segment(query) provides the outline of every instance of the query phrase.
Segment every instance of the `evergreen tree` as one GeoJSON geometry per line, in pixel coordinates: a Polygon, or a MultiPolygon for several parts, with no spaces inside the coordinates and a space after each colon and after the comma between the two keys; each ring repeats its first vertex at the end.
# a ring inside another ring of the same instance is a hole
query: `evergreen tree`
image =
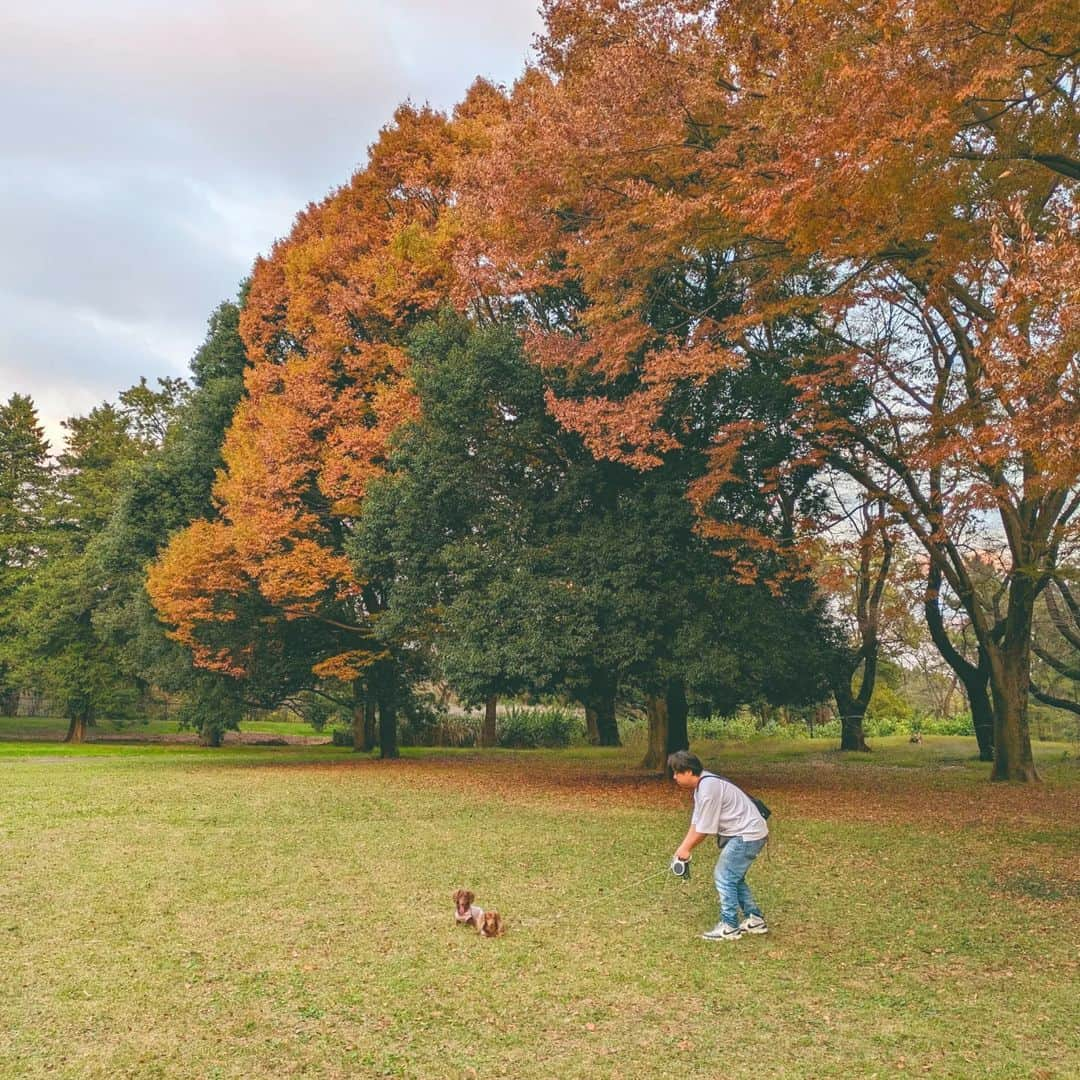
{"type": "Polygon", "coordinates": [[[32,399],[15,393],[6,403],[0,405],[0,714],[14,714],[19,688],[12,675],[9,658],[14,631],[15,595],[24,585],[42,556],[44,545],[45,505],[52,480],[52,464],[49,458],[49,448],[32,399]]]}
{"type": "Polygon", "coordinates": [[[138,684],[123,675],[116,655],[94,634],[93,614],[107,584],[101,580],[89,547],[104,525],[136,461],[146,452],[145,444],[131,432],[122,413],[111,404],[103,404],[84,416],[63,422],[68,434],[66,447],[59,457],[57,480],[46,506],[47,526],[42,535],[44,556],[16,593],[10,656],[12,668],[21,685],[41,690],[69,721],[67,740],[82,741],[87,728],[102,717],[121,719],[131,716],[138,699],[138,684]]]}
{"type": "Polygon", "coordinates": [[[258,696],[251,688],[241,687],[235,678],[194,669],[189,651],[167,637],[145,590],[145,569],[175,531],[213,514],[211,490],[215,474],[222,464],[221,447],[231,417],[242,396],[246,358],[238,329],[240,310],[237,303],[224,302],[210,315],[206,337],[190,363],[194,386],[190,393],[173,395],[174,407],[156,448],[146,455],[132,472],[91,552],[101,578],[110,584],[94,614],[97,633],[116,650],[122,669],[140,682],[180,696],[180,724],[196,728],[204,744],[218,745],[225,730],[236,728],[246,700],[258,696]]]}

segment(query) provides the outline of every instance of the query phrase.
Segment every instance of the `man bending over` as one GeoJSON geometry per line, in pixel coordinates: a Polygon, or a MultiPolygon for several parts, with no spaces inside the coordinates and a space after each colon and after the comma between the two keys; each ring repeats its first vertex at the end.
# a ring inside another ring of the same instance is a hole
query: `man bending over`
{"type": "Polygon", "coordinates": [[[677,751],[669,756],[667,763],[679,788],[693,791],[694,806],[690,827],[676,853],[676,858],[683,861],[690,860],[693,848],[710,836],[717,836],[721,852],[714,871],[714,879],[720,902],[720,920],[713,929],[701,935],[707,940],[734,941],[744,934],[764,934],[769,929],[745,879],[749,867],[765,845],[768,837],[767,823],[750,797],[728,780],[704,770],[699,757],[687,751],[677,751]],[[739,908],[745,915],[739,922],[739,908]]]}

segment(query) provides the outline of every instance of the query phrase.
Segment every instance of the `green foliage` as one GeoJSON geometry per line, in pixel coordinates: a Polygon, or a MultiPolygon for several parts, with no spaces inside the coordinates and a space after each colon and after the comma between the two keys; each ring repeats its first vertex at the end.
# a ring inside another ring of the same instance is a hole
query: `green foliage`
{"type": "Polygon", "coordinates": [[[239,331],[240,312],[248,290],[248,281],[241,285],[239,303],[224,302],[209,316],[205,340],[191,360],[190,367],[196,386],[204,390],[224,380],[230,383],[241,378],[247,363],[247,356],[239,331]]]}
{"type": "MultiPolygon", "coordinates": [[[[971,736],[974,732],[972,719],[969,713],[964,713],[949,717],[920,716],[911,719],[910,731],[918,730],[920,733],[938,735],[954,735],[971,736]]],[[[901,729],[898,733],[904,733],[901,729]]]]}
{"type": "Polygon", "coordinates": [[[93,631],[92,616],[99,592],[99,583],[85,554],[68,552],[51,558],[19,592],[20,607],[11,649],[14,673],[20,684],[41,691],[65,716],[88,724],[106,718],[118,721],[132,719],[140,700],[141,687],[121,673],[116,654],[102,643],[93,631]]]}
{"type": "Polygon", "coordinates": [[[30,579],[45,550],[45,505],[54,479],[48,455],[49,448],[32,399],[16,394],[0,407],[0,714],[13,714],[19,688],[13,669],[13,640],[16,633],[20,591],[30,579]]]}
{"type": "MultiPolygon", "coordinates": [[[[10,676],[45,694],[70,717],[88,721],[131,717],[148,685],[184,694],[183,723],[198,729],[208,741],[218,740],[223,729],[236,726],[239,707],[236,690],[193,670],[188,655],[165,637],[142,587],[144,567],[174,530],[211,511],[210,491],[226,425],[242,392],[242,349],[236,331],[238,308],[224,304],[211,320],[211,337],[196,356],[196,390],[180,379],[161,379],[154,390],[144,380],[120,393],[118,405],[107,403],[64,423],[68,435],[53,482],[49,485],[43,440],[27,455],[35,424],[27,399],[11,399],[20,419],[16,425],[12,409],[0,412],[0,486],[5,478],[5,430],[19,428],[23,459],[39,462],[17,485],[26,501],[32,489],[41,491],[29,503],[42,523],[36,533],[24,526],[20,533],[33,539],[33,575],[23,572],[13,599],[5,603],[7,577],[0,566],[0,628],[9,612],[0,668],[0,685],[10,676]],[[212,338],[232,334],[228,341],[212,338]]],[[[5,497],[0,490],[0,547],[3,543],[5,497]]]]}
{"type": "Polygon", "coordinates": [[[497,726],[498,746],[515,749],[566,748],[573,742],[583,742],[585,737],[584,723],[579,716],[564,709],[549,707],[534,709],[511,707],[499,716],[497,726]]]}
{"type": "MultiPolygon", "coordinates": [[[[585,723],[580,715],[569,709],[557,706],[522,706],[512,704],[496,713],[496,745],[509,749],[563,748],[585,742],[585,723]]],[[[455,713],[432,711],[419,720],[415,717],[402,724],[400,730],[400,741],[402,746],[417,746],[471,748],[480,746],[483,712],[455,713]]]]}
{"type": "MultiPolygon", "coordinates": [[[[121,668],[134,678],[183,696],[192,717],[190,725],[213,739],[214,733],[236,726],[236,711],[231,704],[239,689],[224,677],[194,669],[189,652],[168,638],[144,589],[145,568],[173,533],[196,519],[213,514],[211,491],[216,472],[221,466],[221,447],[228,424],[243,392],[244,349],[238,333],[239,307],[226,301],[210,317],[206,339],[191,361],[195,390],[182,394],[172,384],[163,386],[162,394],[170,394],[167,423],[156,442],[130,472],[119,491],[110,516],[94,540],[91,552],[102,580],[108,582],[94,613],[94,625],[101,639],[116,650],[121,668]],[[220,724],[212,718],[218,701],[224,710],[220,724]]],[[[125,394],[144,398],[145,382],[125,394]]]]}
{"type": "Polygon", "coordinates": [[[578,437],[557,426],[546,407],[544,373],[524,359],[516,335],[503,328],[478,329],[462,320],[446,316],[421,328],[412,338],[413,373],[423,416],[397,433],[386,479],[369,489],[350,549],[362,578],[379,583],[382,613],[378,629],[384,640],[423,650],[466,704],[479,704],[489,697],[560,691],[587,704],[630,685],[661,687],[672,674],[684,676],[697,698],[733,704],[761,694],[775,702],[812,701],[823,694],[822,666],[829,639],[823,616],[808,600],[808,590],[791,589],[777,601],[767,589],[741,586],[695,531],[693,513],[684,495],[685,483],[700,463],[694,454],[674,455],[664,467],[641,473],[624,465],[594,458],[578,437]]]}
{"type": "Polygon", "coordinates": [[[291,702],[292,710],[300,714],[305,722],[316,732],[322,732],[327,728],[335,725],[346,726],[350,723],[350,718],[344,706],[319,694],[309,693],[300,693],[291,702]]]}
{"type": "Polygon", "coordinates": [[[148,449],[161,445],[169,428],[190,397],[190,388],[185,380],[176,378],[161,378],[157,380],[159,391],[152,390],[143,376],[138,384],[119,393],[119,411],[123,417],[129,434],[148,449]]]}
{"type": "Polygon", "coordinates": [[[866,710],[864,721],[864,732],[868,722],[880,721],[887,718],[911,721],[915,715],[915,710],[895,687],[897,683],[887,682],[877,682],[866,710]]]}
{"type": "Polygon", "coordinates": [[[481,719],[474,713],[467,714],[446,712],[436,715],[429,715],[421,723],[407,721],[399,726],[399,742],[403,746],[474,747],[480,745],[481,719]]]}
{"type": "Polygon", "coordinates": [[[109,586],[91,549],[135,464],[148,448],[130,429],[122,413],[108,403],[63,423],[69,434],[59,461],[58,476],[43,505],[47,515],[40,558],[14,598],[13,634],[6,648],[14,678],[22,685],[43,693],[76,724],[92,724],[101,717],[121,721],[133,715],[144,686],[124,674],[118,653],[101,640],[94,631],[94,612],[109,586]]]}
{"type": "Polygon", "coordinates": [[[195,672],[182,699],[177,715],[180,727],[197,731],[204,745],[220,746],[226,730],[237,730],[244,711],[244,704],[235,681],[222,678],[203,672],[195,672]]]}

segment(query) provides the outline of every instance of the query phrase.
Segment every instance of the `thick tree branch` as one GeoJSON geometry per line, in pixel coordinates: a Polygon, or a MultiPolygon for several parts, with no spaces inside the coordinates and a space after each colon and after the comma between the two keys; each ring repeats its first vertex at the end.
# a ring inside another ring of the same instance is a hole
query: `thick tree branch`
{"type": "Polygon", "coordinates": [[[1031,695],[1044,704],[1080,715],[1080,704],[1071,700],[1055,697],[1037,687],[1034,683],[1030,683],[1030,689],[1031,695]]]}
{"type": "Polygon", "coordinates": [[[1044,663],[1063,676],[1073,681],[1080,682],[1080,668],[1072,667],[1066,662],[1060,659],[1033,641],[1032,650],[1044,663]]]}

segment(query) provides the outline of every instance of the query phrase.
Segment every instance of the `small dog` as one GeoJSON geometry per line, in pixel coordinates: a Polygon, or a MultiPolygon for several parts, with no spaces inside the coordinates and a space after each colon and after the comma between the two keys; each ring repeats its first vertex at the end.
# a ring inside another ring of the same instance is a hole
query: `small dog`
{"type": "Polygon", "coordinates": [[[455,918],[458,924],[471,926],[478,930],[485,913],[482,908],[474,904],[474,895],[471,891],[460,889],[453,894],[456,909],[455,918]]]}
{"type": "Polygon", "coordinates": [[[915,732],[909,737],[909,742],[913,744],[922,744],[922,737],[921,733],[915,732]]]}
{"type": "Polygon", "coordinates": [[[486,911],[482,913],[477,930],[482,937],[490,938],[500,936],[505,932],[505,925],[500,915],[497,911],[486,911]]]}

